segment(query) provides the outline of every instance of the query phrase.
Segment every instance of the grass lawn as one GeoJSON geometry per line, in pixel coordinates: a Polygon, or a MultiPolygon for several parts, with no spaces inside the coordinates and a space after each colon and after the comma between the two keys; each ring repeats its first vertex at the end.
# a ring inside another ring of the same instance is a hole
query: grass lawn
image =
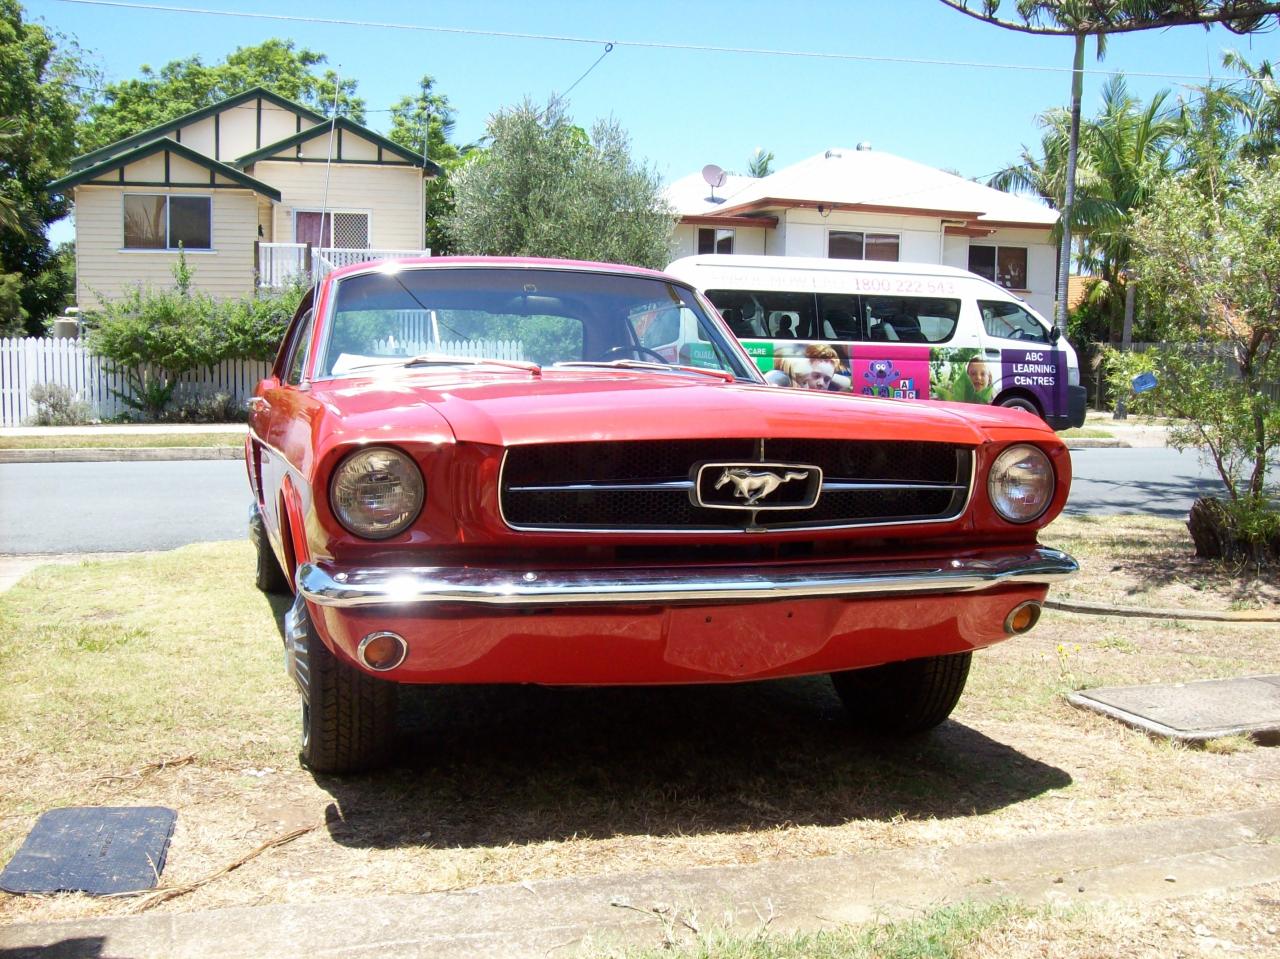
{"type": "Polygon", "coordinates": [[[1114,434],[1106,430],[1092,427],[1077,427],[1058,432],[1058,436],[1063,439],[1082,438],[1113,438],[1114,434]]]}
{"type": "MultiPolygon", "coordinates": [[[[1090,618],[1048,611],[1034,632],[976,655],[968,689],[952,720],[928,736],[901,744],[869,740],[848,727],[826,679],[675,689],[432,688],[406,695],[398,765],[366,777],[315,777],[298,766],[296,748],[297,699],[283,670],[278,622],[285,606],[251,587],[251,548],[237,542],[191,546],[165,554],[39,568],[0,599],[0,864],[11,857],[40,812],[63,805],[168,805],[180,813],[164,884],[193,882],[289,830],[319,823],[318,829],[159,909],[176,911],[341,896],[356,888],[392,895],[553,878],[820,857],[896,846],[922,850],[1280,803],[1280,752],[1239,740],[1201,751],[1159,742],[1065,703],[1064,693],[1084,686],[1213,678],[1276,671],[1275,625],[1090,618]]],[[[835,951],[792,945],[789,951],[696,951],[666,955],[786,956],[1031,956],[1044,935],[1076,936],[1096,951],[1053,955],[1148,955],[1096,939],[1100,929],[1124,940],[1128,912],[1105,920],[975,907],[950,951],[856,951],[858,929],[835,951]]],[[[1043,540],[1078,551],[1087,568],[1078,588],[1091,596],[1117,578],[1114,566],[1176,567],[1191,548],[1173,524],[1131,527],[1112,520],[1056,522],[1043,540]]],[[[0,894],[0,923],[126,913],[130,902],[73,896],[20,898],[0,894]]],[[[1239,598],[1228,582],[1206,574],[1199,601],[1229,604],[1239,598]]]]}
{"type": "Polygon", "coordinates": [[[0,436],[0,449],[64,449],[204,447],[243,447],[244,435],[240,433],[158,433],[150,432],[135,434],[66,434],[23,436],[0,436]]]}

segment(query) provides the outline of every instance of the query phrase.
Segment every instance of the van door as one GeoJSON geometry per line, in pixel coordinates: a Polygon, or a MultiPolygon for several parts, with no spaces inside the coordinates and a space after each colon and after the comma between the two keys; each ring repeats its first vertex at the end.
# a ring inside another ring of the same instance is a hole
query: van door
{"type": "Polygon", "coordinates": [[[1000,405],[1028,409],[1045,419],[1054,419],[1067,413],[1068,366],[1066,353],[1051,342],[1050,331],[1040,319],[1016,302],[979,299],[978,305],[982,321],[983,352],[988,364],[999,372],[995,402],[1000,405]]]}

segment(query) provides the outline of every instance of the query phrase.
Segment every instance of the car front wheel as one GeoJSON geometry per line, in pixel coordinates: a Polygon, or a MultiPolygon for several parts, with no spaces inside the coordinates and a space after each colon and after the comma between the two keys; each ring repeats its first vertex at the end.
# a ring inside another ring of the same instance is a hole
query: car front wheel
{"type": "Polygon", "coordinates": [[[260,511],[255,504],[251,511],[249,525],[249,537],[256,554],[255,583],[258,589],[269,594],[288,595],[291,591],[291,586],[271,547],[260,511]]]}
{"type": "Polygon", "coordinates": [[[396,731],[397,684],[368,675],[337,658],[328,648],[315,630],[303,600],[300,596],[286,618],[286,641],[293,674],[301,692],[301,762],[317,773],[350,773],[369,770],[385,765],[390,755],[396,731]]]}
{"type": "Polygon", "coordinates": [[[943,722],[951,713],[963,692],[969,671],[972,653],[922,658],[862,669],[832,673],[831,680],[848,713],[857,722],[877,732],[892,735],[905,735],[925,731],[943,722]]]}

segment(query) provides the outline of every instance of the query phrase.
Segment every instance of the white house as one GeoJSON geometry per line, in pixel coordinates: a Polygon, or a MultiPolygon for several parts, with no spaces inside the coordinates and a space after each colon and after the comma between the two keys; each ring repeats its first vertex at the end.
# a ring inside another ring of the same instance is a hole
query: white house
{"type": "Polygon", "coordinates": [[[670,184],[667,195],[680,217],[676,234],[677,256],[717,253],[843,258],[938,263],[970,270],[1015,291],[1047,318],[1053,313],[1057,249],[1051,235],[1059,214],[1028,198],[1007,193],[862,144],[853,149],[830,149],[762,178],[728,175],[714,188],[708,181],[719,178],[696,173],[670,184]]]}
{"type": "Polygon", "coordinates": [[[258,287],[279,286],[289,275],[307,272],[315,255],[340,263],[422,251],[424,231],[423,177],[436,176],[440,169],[422,156],[347,118],[331,119],[263,88],[254,88],[86,154],[73,161],[71,173],[48,187],[74,199],[78,304],[83,307],[117,296],[134,283],[172,285],[171,269],[181,249],[187,257],[197,287],[220,299],[246,297],[258,287]]]}

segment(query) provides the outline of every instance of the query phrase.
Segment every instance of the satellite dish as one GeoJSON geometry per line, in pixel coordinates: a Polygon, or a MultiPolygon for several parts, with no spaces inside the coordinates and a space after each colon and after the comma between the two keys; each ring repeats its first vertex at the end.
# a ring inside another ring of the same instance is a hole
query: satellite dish
{"type": "Polygon", "coordinates": [[[720,167],[714,164],[707,164],[702,170],[702,175],[704,179],[713,189],[722,186],[726,182],[727,176],[726,172],[720,167]]]}

